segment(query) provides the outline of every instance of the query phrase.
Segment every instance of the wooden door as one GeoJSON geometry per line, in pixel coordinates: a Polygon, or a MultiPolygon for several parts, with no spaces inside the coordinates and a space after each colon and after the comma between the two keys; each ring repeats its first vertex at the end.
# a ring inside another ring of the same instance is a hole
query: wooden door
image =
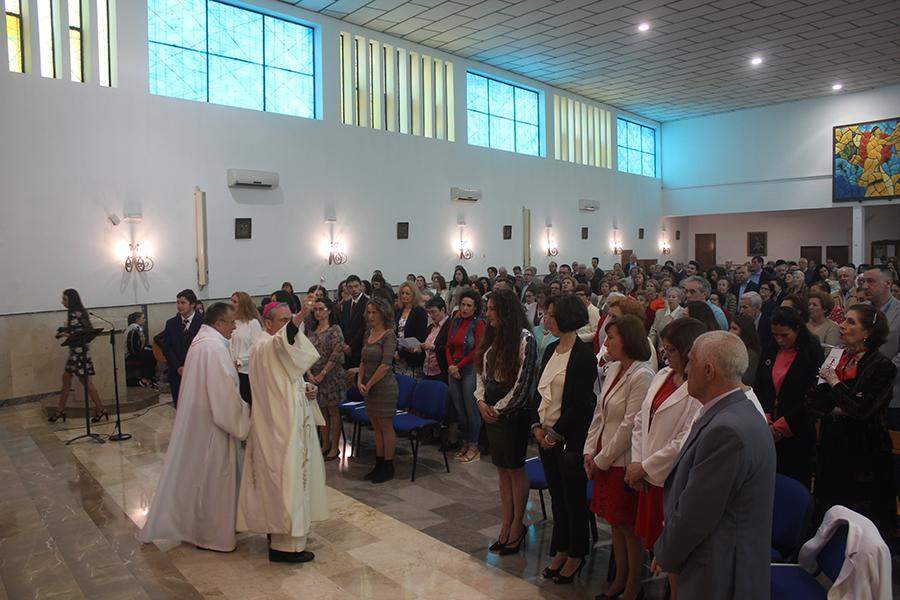
{"type": "Polygon", "coordinates": [[[879,240],[871,242],[870,253],[869,259],[872,264],[879,264],[883,263],[888,259],[892,258],[896,260],[900,259],[900,240],[879,240]]]}
{"type": "Polygon", "coordinates": [[[695,259],[701,266],[704,271],[716,265],[716,234],[695,234],[695,259]]]}
{"type": "Polygon", "coordinates": [[[630,263],[633,253],[633,249],[623,249],[621,253],[621,266],[624,267],[630,263]]]}
{"type": "Polygon", "coordinates": [[[821,246],[800,246],[800,257],[805,258],[809,261],[815,261],[815,264],[818,265],[822,264],[822,250],[821,246]]]}
{"type": "Polygon", "coordinates": [[[826,246],[826,260],[830,259],[834,261],[837,265],[842,266],[849,264],[849,248],[846,244],[841,246],[826,246]]]}

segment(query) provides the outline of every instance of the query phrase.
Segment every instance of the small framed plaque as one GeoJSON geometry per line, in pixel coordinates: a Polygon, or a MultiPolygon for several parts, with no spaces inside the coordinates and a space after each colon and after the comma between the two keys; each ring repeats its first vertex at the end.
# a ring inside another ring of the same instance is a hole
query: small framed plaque
{"type": "Polygon", "coordinates": [[[512,238],[512,226],[510,225],[504,225],[502,229],[502,239],[505,240],[511,240],[512,238]]]}
{"type": "Polygon", "coordinates": [[[397,222],[397,239],[409,239],[409,222],[397,222]]]}
{"type": "Polygon", "coordinates": [[[235,218],[235,239],[251,239],[252,233],[252,218],[235,218]]]}
{"type": "Polygon", "coordinates": [[[589,228],[587,227],[582,227],[581,230],[581,239],[583,240],[587,240],[589,236],[589,228]]]}

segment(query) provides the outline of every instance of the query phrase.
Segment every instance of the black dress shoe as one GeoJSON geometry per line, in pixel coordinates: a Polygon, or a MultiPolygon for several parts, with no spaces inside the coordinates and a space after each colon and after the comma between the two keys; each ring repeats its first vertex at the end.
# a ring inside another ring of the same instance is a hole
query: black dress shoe
{"type": "Polygon", "coordinates": [[[303,563],[311,561],[315,558],[313,553],[305,550],[300,552],[286,552],[273,549],[270,548],[268,557],[270,562],[291,563],[303,563]]]}

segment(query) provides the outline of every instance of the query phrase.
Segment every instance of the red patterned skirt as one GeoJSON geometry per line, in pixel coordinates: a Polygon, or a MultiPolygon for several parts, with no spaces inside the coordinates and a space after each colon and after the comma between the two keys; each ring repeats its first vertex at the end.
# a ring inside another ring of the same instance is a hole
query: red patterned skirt
{"type": "Polygon", "coordinates": [[[643,541],[645,549],[651,550],[655,542],[662,532],[664,516],[663,503],[664,498],[663,487],[647,484],[646,491],[638,493],[637,514],[635,524],[635,532],[643,541]]]}
{"type": "Polygon", "coordinates": [[[625,467],[611,467],[605,471],[598,471],[594,478],[593,496],[590,507],[591,511],[612,525],[634,525],[637,511],[638,493],[625,485],[625,467]]]}

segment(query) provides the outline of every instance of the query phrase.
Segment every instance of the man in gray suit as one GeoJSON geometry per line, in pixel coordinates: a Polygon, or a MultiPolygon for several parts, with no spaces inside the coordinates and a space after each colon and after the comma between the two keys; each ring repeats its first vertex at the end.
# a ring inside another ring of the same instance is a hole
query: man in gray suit
{"type": "Polygon", "coordinates": [[[891,429],[897,429],[898,419],[897,410],[900,406],[900,302],[892,296],[893,273],[887,266],[877,266],[866,270],[860,279],[859,292],[877,309],[886,316],[889,327],[889,334],[886,342],[881,347],[879,351],[893,362],[898,368],[898,373],[894,380],[893,396],[889,418],[893,423],[891,429]]]}
{"type": "Polygon", "coordinates": [[[682,448],[664,487],[664,530],[655,545],[655,567],[678,575],[678,597],[688,600],[762,599],[770,596],[770,548],[776,460],[772,435],[751,402],[741,389],[741,378],[749,363],[744,343],[735,334],[714,330],[697,338],[689,355],[688,392],[703,405],[682,448]]]}

